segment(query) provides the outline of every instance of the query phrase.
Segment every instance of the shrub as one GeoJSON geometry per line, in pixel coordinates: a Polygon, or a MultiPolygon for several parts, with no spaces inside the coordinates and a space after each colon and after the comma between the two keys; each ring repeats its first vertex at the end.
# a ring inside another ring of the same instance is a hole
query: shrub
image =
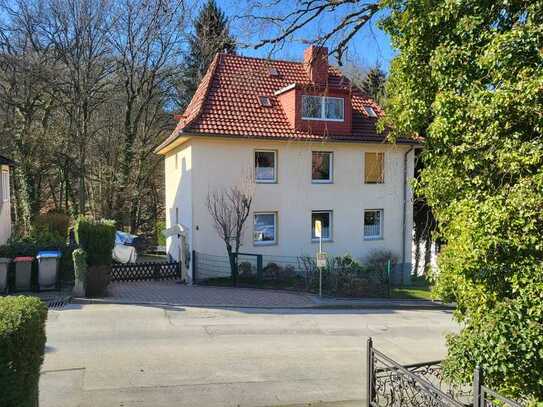
{"type": "Polygon", "coordinates": [[[77,244],[87,252],[87,262],[89,266],[108,265],[112,264],[112,253],[115,243],[115,234],[116,230],[114,221],[110,220],[95,220],[85,217],[80,217],[76,222],[74,230],[77,244]]]}
{"type": "Polygon", "coordinates": [[[2,390],[0,400],[1,406],[12,407],[33,407],[38,405],[38,398],[40,369],[43,361],[44,351],[46,341],[45,326],[47,315],[47,307],[41,300],[31,297],[18,296],[0,298],[0,386],[2,390]]]}
{"type": "Polygon", "coordinates": [[[86,295],[89,297],[101,297],[105,295],[107,287],[109,283],[111,265],[96,265],[94,266],[90,266],[88,269],[86,281],[86,295]]]}
{"type": "Polygon", "coordinates": [[[166,238],[163,234],[162,232],[166,229],[166,225],[165,221],[160,221],[156,223],[156,225],[155,234],[158,247],[159,246],[166,246],[166,238]]]}
{"type": "Polygon", "coordinates": [[[263,269],[263,274],[264,278],[273,279],[277,279],[282,270],[282,269],[279,265],[274,262],[269,262],[263,269]]]}
{"type": "Polygon", "coordinates": [[[248,276],[252,275],[253,271],[253,267],[251,263],[249,262],[240,262],[238,265],[238,271],[241,277],[242,276],[248,276]]]}
{"type": "Polygon", "coordinates": [[[70,217],[66,214],[55,212],[51,212],[43,215],[38,215],[34,220],[34,229],[40,232],[46,231],[50,233],[53,233],[64,239],[66,239],[70,222],[70,217]]]}

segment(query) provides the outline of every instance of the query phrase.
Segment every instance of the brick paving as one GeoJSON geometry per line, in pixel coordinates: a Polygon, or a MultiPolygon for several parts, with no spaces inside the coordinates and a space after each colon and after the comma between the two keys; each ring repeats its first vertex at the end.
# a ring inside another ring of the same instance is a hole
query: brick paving
{"type": "Polygon", "coordinates": [[[192,286],[178,284],[174,281],[143,281],[139,282],[115,282],[110,284],[108,288],[108,296],[103,299],[121,303],[156,303],[189,306],[224,306],[257,307],[310,307],[315,305],[310,296],[302,293],[298,293],[264,289],[257,289],[222,287],[192,286]]]}

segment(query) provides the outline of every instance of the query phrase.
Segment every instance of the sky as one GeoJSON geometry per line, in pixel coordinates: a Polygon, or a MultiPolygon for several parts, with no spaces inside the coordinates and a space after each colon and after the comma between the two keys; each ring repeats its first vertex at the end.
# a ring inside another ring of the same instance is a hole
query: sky
{"type": "MultiPolygon", "coordinates": [[[[364,27],[351,41],[344,65],[354,65],[366,68],[379,65],[383,70],[387,71],[394,54],[388,35],[378,28],[375,22],[364,27]]],[[[296,0],[283,0],[279,2],[279,8],[275,9],[271,8],[263,10],[258,8],[250,10],[251,1],[237,0],[216,0],[218,5],[225,13],[230,21],[230,28],[233,34],[244,44],[255,44],[260,39],[273,34],[273,30],[268,27],[258,27],[247,24],[247,20],[239,17],[249,12],[261,15],[277,15],[283,13],[288,9],[292,10],[296,5],[296,0]]],[[[326,32],[338,22],[346,11],[328,13],[303,30],[297,33],[293,39],[289,41],[285,47],[273,53],[272,58],[276,59],[299,60],[303,59],[303,51],[307,46],[308,40],[316,37],[319,32],[326,32]]],[[[250,56],[265,57],[269,56],[270,47],[256,50],[252,47],[238,49],[240,54],[250,56]]],[[[263,4],[267,0],[261,0],[263,4]]],[[[267,4],[272,2],[268,0],[267,4]]]]}

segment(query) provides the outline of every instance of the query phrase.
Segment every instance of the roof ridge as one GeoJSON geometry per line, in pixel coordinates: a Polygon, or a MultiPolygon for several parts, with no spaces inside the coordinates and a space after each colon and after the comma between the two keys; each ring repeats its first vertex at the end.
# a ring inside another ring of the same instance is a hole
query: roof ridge
{"type": "Polygon", "coordinates": [[[303,62],[299,61],[295,61],[283,59],[278,59],[266,58],[251,56],[237,54],[220,52],[219,54],[230,57],[239,57],[239,58],[255,60],[269,62],[275,62],[288,63],[300,65],[303,65],[303,62]]]}

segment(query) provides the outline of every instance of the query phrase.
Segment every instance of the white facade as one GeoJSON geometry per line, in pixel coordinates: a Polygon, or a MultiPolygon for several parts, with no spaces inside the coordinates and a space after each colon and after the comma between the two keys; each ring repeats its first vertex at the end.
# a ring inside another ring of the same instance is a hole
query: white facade
{"type": "MultiPolygon", "coordinates": [[[[375,250],[389,250],[405,263],[411,263],[412,209],[412,193],[410,185],[414,171],[414,149],[407,145],[373,144],[346,142],[315,143],[304,141],[268,141],[255,139],[209,138],[199,136],[184,138],[183,143],[165,152],[167,228],[177,222],[189,228],[189,247],[201,253],[226,256],[225,243],[218,237],[206,205],[206,198],[209,191],[239,184],[248,171],[254,171],[254,155],[256,150],[276,150],[277,183],[255,183],[251,214],[246,223],[241,252],[278,256],[314,255],[318,249],[318,242],[311,237],[311,211],[332,211],[331,240],[323,242],[323,250],[332,255],[343,255],[349,252],[353,257],[363,259],[375,250]],[[276,213],[276,240],[272,245],[254,241],[254,212],[276,213]],[[312,151],[333,152],[333,183],[312,183],[312,151]],[[364,184],[364,157],[366,152],[384,152],[384,184],[364,184]],[[364,239],[364,210],[382,210],[382,238],[371,240],[364,239]]],[[[177,242],[168,241],[168,251],[174,258],[178,257],[177,242]]]]}
{"type": "Polygon", "coordinates": [[[9,170],[9,166],[5,165],[0,165],[0,245],[5,244],[11,235],[11,208],[10,201],[9,178],[10,175],[9,170]]]}

